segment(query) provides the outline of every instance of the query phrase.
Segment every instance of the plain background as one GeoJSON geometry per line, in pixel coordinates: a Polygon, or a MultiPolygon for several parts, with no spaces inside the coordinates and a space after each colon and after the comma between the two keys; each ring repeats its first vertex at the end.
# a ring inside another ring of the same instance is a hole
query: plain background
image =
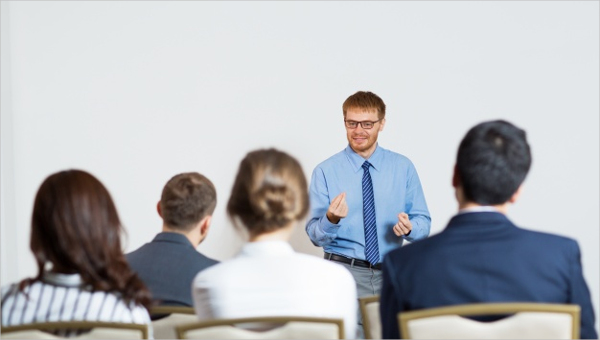
{"type": "MultiPolygon", "coordinates": [[[[386,129],[380,134],[380,145],[408,156],[414,162],[421,179],[432,218],[432,234],[440,232],[457,209],[450,181],[458,142],[471,126],[488,119],[506,119],[527,130],[534,160],[521,200],[509,210],[509,217],[520,226],[575,238],[581,246],[584,272],[598,314],[599,282],[599,9],[598,1],[334,2],[148,2],[2,1],[1,120],[1,175],[2,285],[33,275],[36,269],[28,244],[30,216],[36,189],[50,173],[69,168],[85,169],[99,178],[112,193],[127,232],[125,251],[131,251],[153,238],[162,225],[155,209],[163,184],[176,173],[196,170],[210,178],[218,188],[218,203],[209,237],[198,249],[220,261],[235,255],[242,241],[223,212],[238,165],[248,150],[276,146],[300,159],[308,178],[315,165],[347,146],[340,104],[357,90],[370,90],[381,96],[388,106],[386,129]]],[[[297,250],[319,256],[322,250],[311,245],[301,225],[291,241],[297,250]]]]}

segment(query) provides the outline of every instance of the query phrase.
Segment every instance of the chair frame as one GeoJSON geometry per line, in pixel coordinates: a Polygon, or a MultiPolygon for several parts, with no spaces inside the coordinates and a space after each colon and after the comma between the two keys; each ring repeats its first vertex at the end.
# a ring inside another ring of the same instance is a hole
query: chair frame
{"type": "Polygon", "coordinates": [[[143,339],[148,339],[148,325],[143,324],[112,322],[90,321],[58,321],[54,322],[48,322],[34,323],[11,326],[2,327],[0,333],[8,333],[21,331],[38,330],[42,331],[66,329],[87,329],[100,328],[123,329],[127,329],[141,331],[143,339]]]}
{"type": "Polygon", "coordinates": [[[253,317],[224,319],[218,319],[203,321],[177,326],[176,329],[177,335],[179,339],[185,339],[184,335],[187,331],[216,326],[234,326],[238,324],[249,323],[279,323],[284,324],[290,322],[311,322],[336,324],[338,328],[339,339],[344,339],[344,327],[343,320],[334,318],[310,317],[288,316],[278,316],[276,317],[253,317]]]}
{"type": "Polygon", "coordinates": [[[565,313],[570,314],[572,318],[572,339],[579,339],[580,329],[580,306],[571,304],[528,303],[476,303],[472,304],[465,304],[450,306],[425,309],[398,313],[398,321],[401,333],[403,338],[410,338],[410,333],[408,329],[408,322],[412,320],[430,317],[449,315],[469,316],[484,315],[498,315],[515,314],[521,312],[536,312],[565,313]]]}
{"type": "Polygon", "coordinates": [[[155,339],[164,339],[166,338],[170,339],[178,337],[175,329],[176,325],[188,324],[199,320],[195,313],[194,308],[189,306],[177,306],[162,305],[158,306],[155,306],[148,309],[151,318],[155,339]]]}
{"type": "Polygon", "coordinates": [[[374,302],[380,302],[380,295],[374,295],[372,296],[368,296],[359,298],[359,305],[362,317],[364,333],[366,339],[374,339],[373,334],[371,334],[371,324],[367,315],[367,309],[366,309],[368,304],[374,302]]]}
{"type": "Polygon", "coordinates": [[[166,305],[162,306],[155,306],[148,309],[150,315],[169,314],[190,314],[194,315],[195,311],[193,307],[181,306],[170,306],[166,305]]]}

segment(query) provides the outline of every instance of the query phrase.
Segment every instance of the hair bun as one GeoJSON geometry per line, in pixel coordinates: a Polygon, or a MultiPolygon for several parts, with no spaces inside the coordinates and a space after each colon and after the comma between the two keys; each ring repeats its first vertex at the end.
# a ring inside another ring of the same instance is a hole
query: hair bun
{"type": "Polygon", "coordinates": [[[266,184],[258,190],[253,193],[251,202],[253,202],[253,208],[258,215],[263,216],[265,220],[284,222],[290,221],[296,217],[297,212],[296,205],[294,201],[295,198],[293,193],[286,185],[280,185],[266,184]]]}
{"type": "Polygon", "coordinates": [[[274,149],[267,149],[249,152],[241,162],[227,207],[227,211],[230,217],[239,217],[242,224],[253,236],[271,232],[284,227],[292,226],[307,214],[309,205],[306,179],[299,163],[292,156],[274,149]]]}

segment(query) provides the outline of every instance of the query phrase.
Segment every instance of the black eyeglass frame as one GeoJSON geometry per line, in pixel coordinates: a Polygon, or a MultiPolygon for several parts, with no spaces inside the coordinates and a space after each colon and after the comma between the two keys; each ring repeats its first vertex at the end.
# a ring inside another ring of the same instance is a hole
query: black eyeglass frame
{"type": "Polygon", "coordinates": [[[359,124],[363,129],[364,129],[368,130],[373,128],[375,124],[376,123],[381,121],[385,118],[382,118],[376,121],[358,121],[348,120],[344,119],[345,125],[347,128],[354,129],[358,127],[359,124]],[[369,124],[373,124],[369,127],[364,126],[366,125],[362,125],[366,123],[369,124]],[[354,126],[350,126],[349,124],[355,124],[354,126]]]}

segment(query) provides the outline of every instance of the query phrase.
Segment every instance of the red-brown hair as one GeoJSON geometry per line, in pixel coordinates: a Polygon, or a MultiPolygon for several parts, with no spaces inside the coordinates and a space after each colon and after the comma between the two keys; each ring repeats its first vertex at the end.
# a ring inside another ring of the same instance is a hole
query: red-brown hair
{"type": "Polygon", "coordinates": [[[386,109],[386,105],[380,97],[375,94],[371,92],[359,91],[347,98],[343,104],[343,114],[345,118],[346,116],[347,110],[352,108],[355,109],[372,110],[376,110],[378,114],[378,118],[381,119],[385,118],[386,109]]]}
{"type": "Polygon", "coordinates": [[[21,285],[22,289],[28,284],[42,279],[46,262],[50,262],[55,272],[69,274],[79,274],[85,284],[90,286],[93,290],[120,293],[124,300],[148,307],[151,301],[150,293],[144,284],[130,268],[122,251],[120,237],[123,230],[115,205],[109,193],[102,183],[91,174],[80,170],[67,170],[50,175],[41,185],[36,195],[32,215],[30,247],[38,265],[38,275],[34,278],[23,281],[21,285]]]}

